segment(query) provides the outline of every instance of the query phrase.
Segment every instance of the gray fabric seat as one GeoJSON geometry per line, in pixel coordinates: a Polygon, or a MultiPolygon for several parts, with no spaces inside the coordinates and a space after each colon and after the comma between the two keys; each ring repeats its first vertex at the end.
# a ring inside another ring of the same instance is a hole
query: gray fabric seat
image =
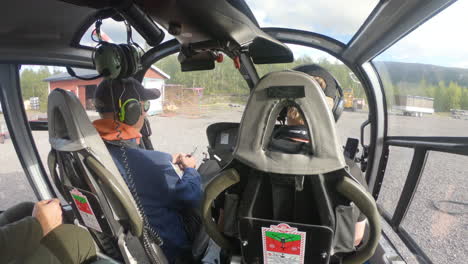
{"type": "Polygon", "coordinates": [[[72,205],[75,216],[79,221],[81,225],[86,226],[94,238],[97,244],[103,253],[113,258],[129,262],[133,257],[141,263],[149,263],[148,253],[160,259],[162,264],[167,262],[160,248],[156,245],[148,242],[144,235],[144,227],[141,216],[131,192],[127,186],[102,140],[92,124],[77,97],[73,94],[61,89],[56,89],[50,93],[48,103],[49,133],[49,140],[52,148],[48,160],[50,172],[56,186],[66,200],[72,205]]]}
{"type": "Polygon", "coordinates": [[[352,235],[354,227],[354,223],[343,223],[343,213],[354,213],[348,209],[352,200],[371,219],[373,235],[377,234],[364,252],[353,253],[351,257],[345,258],[352,263],[358,263],[370,255],[377,245],[379,232],[378,214],[373,200],[345,169],[345,161],[335,128],[334,118],[327,106],[323,92],[314,79],[304,73],[292,71],[273,72],[262,78],[251,93],[242,118],[232,161],[206,186],[203,207],[204,222],[208,233],[221,246],[229,249],[233,256],[241,256],[246,263],[264,260],[273,256],[275,251],[269,251],[269,246],[275,247],[274,243],[267,245],[266,231],[287,225],[296,230],[283,232],[300,232],[302,239],[300,245],[302,263],[329,263],[331,254],[352,251],[352,244],[347,248],[340,244],[339,234],[345,231],[352,235]],[[301,110],[307,124],[311,141],[310,150],[300,154],[289,154],[274,150],[269,147],[273,130],[280,110],[288,106],[295,106],[301,110]],[[221,197],[224,204],[224,222],[223,233],[219,232],[212,219],[210,207],[214,200],[221,197]],[[352,199],[348,192],[342,190],[348,188],[356,196],[352,199]],[[315,239],[305,239],[311,236],[315,239]]]}

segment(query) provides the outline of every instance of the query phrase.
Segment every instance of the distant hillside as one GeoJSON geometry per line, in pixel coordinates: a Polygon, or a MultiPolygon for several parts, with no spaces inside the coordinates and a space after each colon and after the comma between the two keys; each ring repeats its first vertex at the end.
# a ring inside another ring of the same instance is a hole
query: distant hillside
{"type": "Polygon", "coordinates": [[[432,85],[436,85],[441,81],[448,85],[451,82],[455,82],[464,87],[468,87],[468,69],[449,67],[445,67],[433,65],[414,63],[390,62],[378,61],[374,63],[380,74],[385,75],[383,78],[387,77],[391,80],[393,84],[404,83],[418,83],[422,80],[426,80],[427,84],[432,85]]]}
{"type": "Polygon", "coordinates": [[[399,95],[410,95],[425,96],[434,98],[434,109],[438,112],[446,112],[452,109],[468,109],[468,69],[413,63],[389,62],[380,61],[374,63],[380,75],[385,88],[387,103],[390,106],[394,104],[395,97],[399,95]]]}

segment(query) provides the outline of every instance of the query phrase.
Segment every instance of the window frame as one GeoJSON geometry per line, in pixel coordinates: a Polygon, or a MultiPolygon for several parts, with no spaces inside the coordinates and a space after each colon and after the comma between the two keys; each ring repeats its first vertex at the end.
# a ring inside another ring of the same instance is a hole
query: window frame
{"type": "Polygon", "coordinates": [[[38,200],[42,200],[57,197],[49,180],[45,169],[38,152],[29,124],[24,107],[21,90],[19,76],[19,65],[15,64],[0,64],[0,100],[5,120],[19,160],[21,164],[26,177],[34,193],[38,200]]]}

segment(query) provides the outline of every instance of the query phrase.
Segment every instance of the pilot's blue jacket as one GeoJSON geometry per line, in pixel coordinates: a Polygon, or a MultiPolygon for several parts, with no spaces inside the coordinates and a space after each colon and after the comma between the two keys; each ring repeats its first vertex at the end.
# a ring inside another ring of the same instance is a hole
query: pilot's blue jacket
{"type": "MultiPolygon", "coordinates": [[[[172,156],[167,153],[142,149],[137,147],[125,147],[129,165],[136,187],[136,191],[141,201],[142,205],[150,223],[159,233],[164,242],[164,244],[162,248],[169,262],[173,263],[176,257],[192,247],[184,227],[182,219],[181,212],[188,209],[199,208],[202,197],[202,189],[200,176],[196,170],[192,168],[188,168],[184,170],[183,174],[180,178],[172,164],[172,156]]],[[[122,152],[121,147],[117,144],[106,144],[119,170],[124,177],[127,177],[123,165],[122,152]]],[[[98,120],[93,123],[103,138],[108,142],[112,138],[107,132],[107,136],[103,135],[110,126],[106,126],[105,121],[98,120]]],[[[128,133],[125,133],[129,126],[121,124],[122,134],[127,135],[126,140],[135,141],[139,138],[129,138],[128,133]]]]}

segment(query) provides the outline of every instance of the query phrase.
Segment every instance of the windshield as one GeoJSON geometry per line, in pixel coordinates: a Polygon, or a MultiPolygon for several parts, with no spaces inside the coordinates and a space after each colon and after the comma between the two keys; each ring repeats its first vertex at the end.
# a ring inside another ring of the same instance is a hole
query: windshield
{"type": "Polygon", "coordinates": [[[466,182],[468,157],[457,152],[450,146],[455,144],[446,142],[462,142],[466,139],[468,128],[468,56],[467,35],[462,33],[468,24],[468,18],[464,12],[468,7],[468,1],[458,1],[409,34],[376,58],[373,63],[381,78],[387,103],[387,141],[396,136],[407,142],[422,140],[425,142],[414,147],[389,143],[388,161],[377,202],[383,214],[388,216],[394,229],[413,241],[423,252],[417,252],[434,263],[466,263],[468,243],[466,233],[467,207],[468,195],[466,182]],[[406,206],[404,197],[409,197],[408,187],[417,179],[411,199],[406,206]],[[417,166],[421,166],[421,171],[417,172],[417,166]],[[437,145],[447,148],[430,147],[437,145]]]}
{"type": "Polygon", "coordinates": [[[468,108],[468,48],[465,44],[468,40],[468,35],[458,33],[468,25],[468,18],[461,12],[468,7],[468,1],[458,1],[405,37],[375,59],[374,64],[382,80],[386,96],[389,115],[389,122],[388,135],[395,136],[413,135],[418,136],[465,136],[468,128],[468,123],[455,119],[463,119],[468,108]],[[410,119],[400,120],[400,115],[408,116],[425,115],[431,119],[420,120],[410,119]],[[412,130],[408,130],[408,123],[420,122],[412,130]]]}
{"type": "Polygon", "coordinates": [[[375,0],[344,1],[340,0],[316,1],[295,0],[291,1],[271,0],[246,0],[258,22],[261,27],[279,27],[299,29],[319,33],[331,37],[344,43],[348,43],[375,7],[379,1],[375,0]]]}

